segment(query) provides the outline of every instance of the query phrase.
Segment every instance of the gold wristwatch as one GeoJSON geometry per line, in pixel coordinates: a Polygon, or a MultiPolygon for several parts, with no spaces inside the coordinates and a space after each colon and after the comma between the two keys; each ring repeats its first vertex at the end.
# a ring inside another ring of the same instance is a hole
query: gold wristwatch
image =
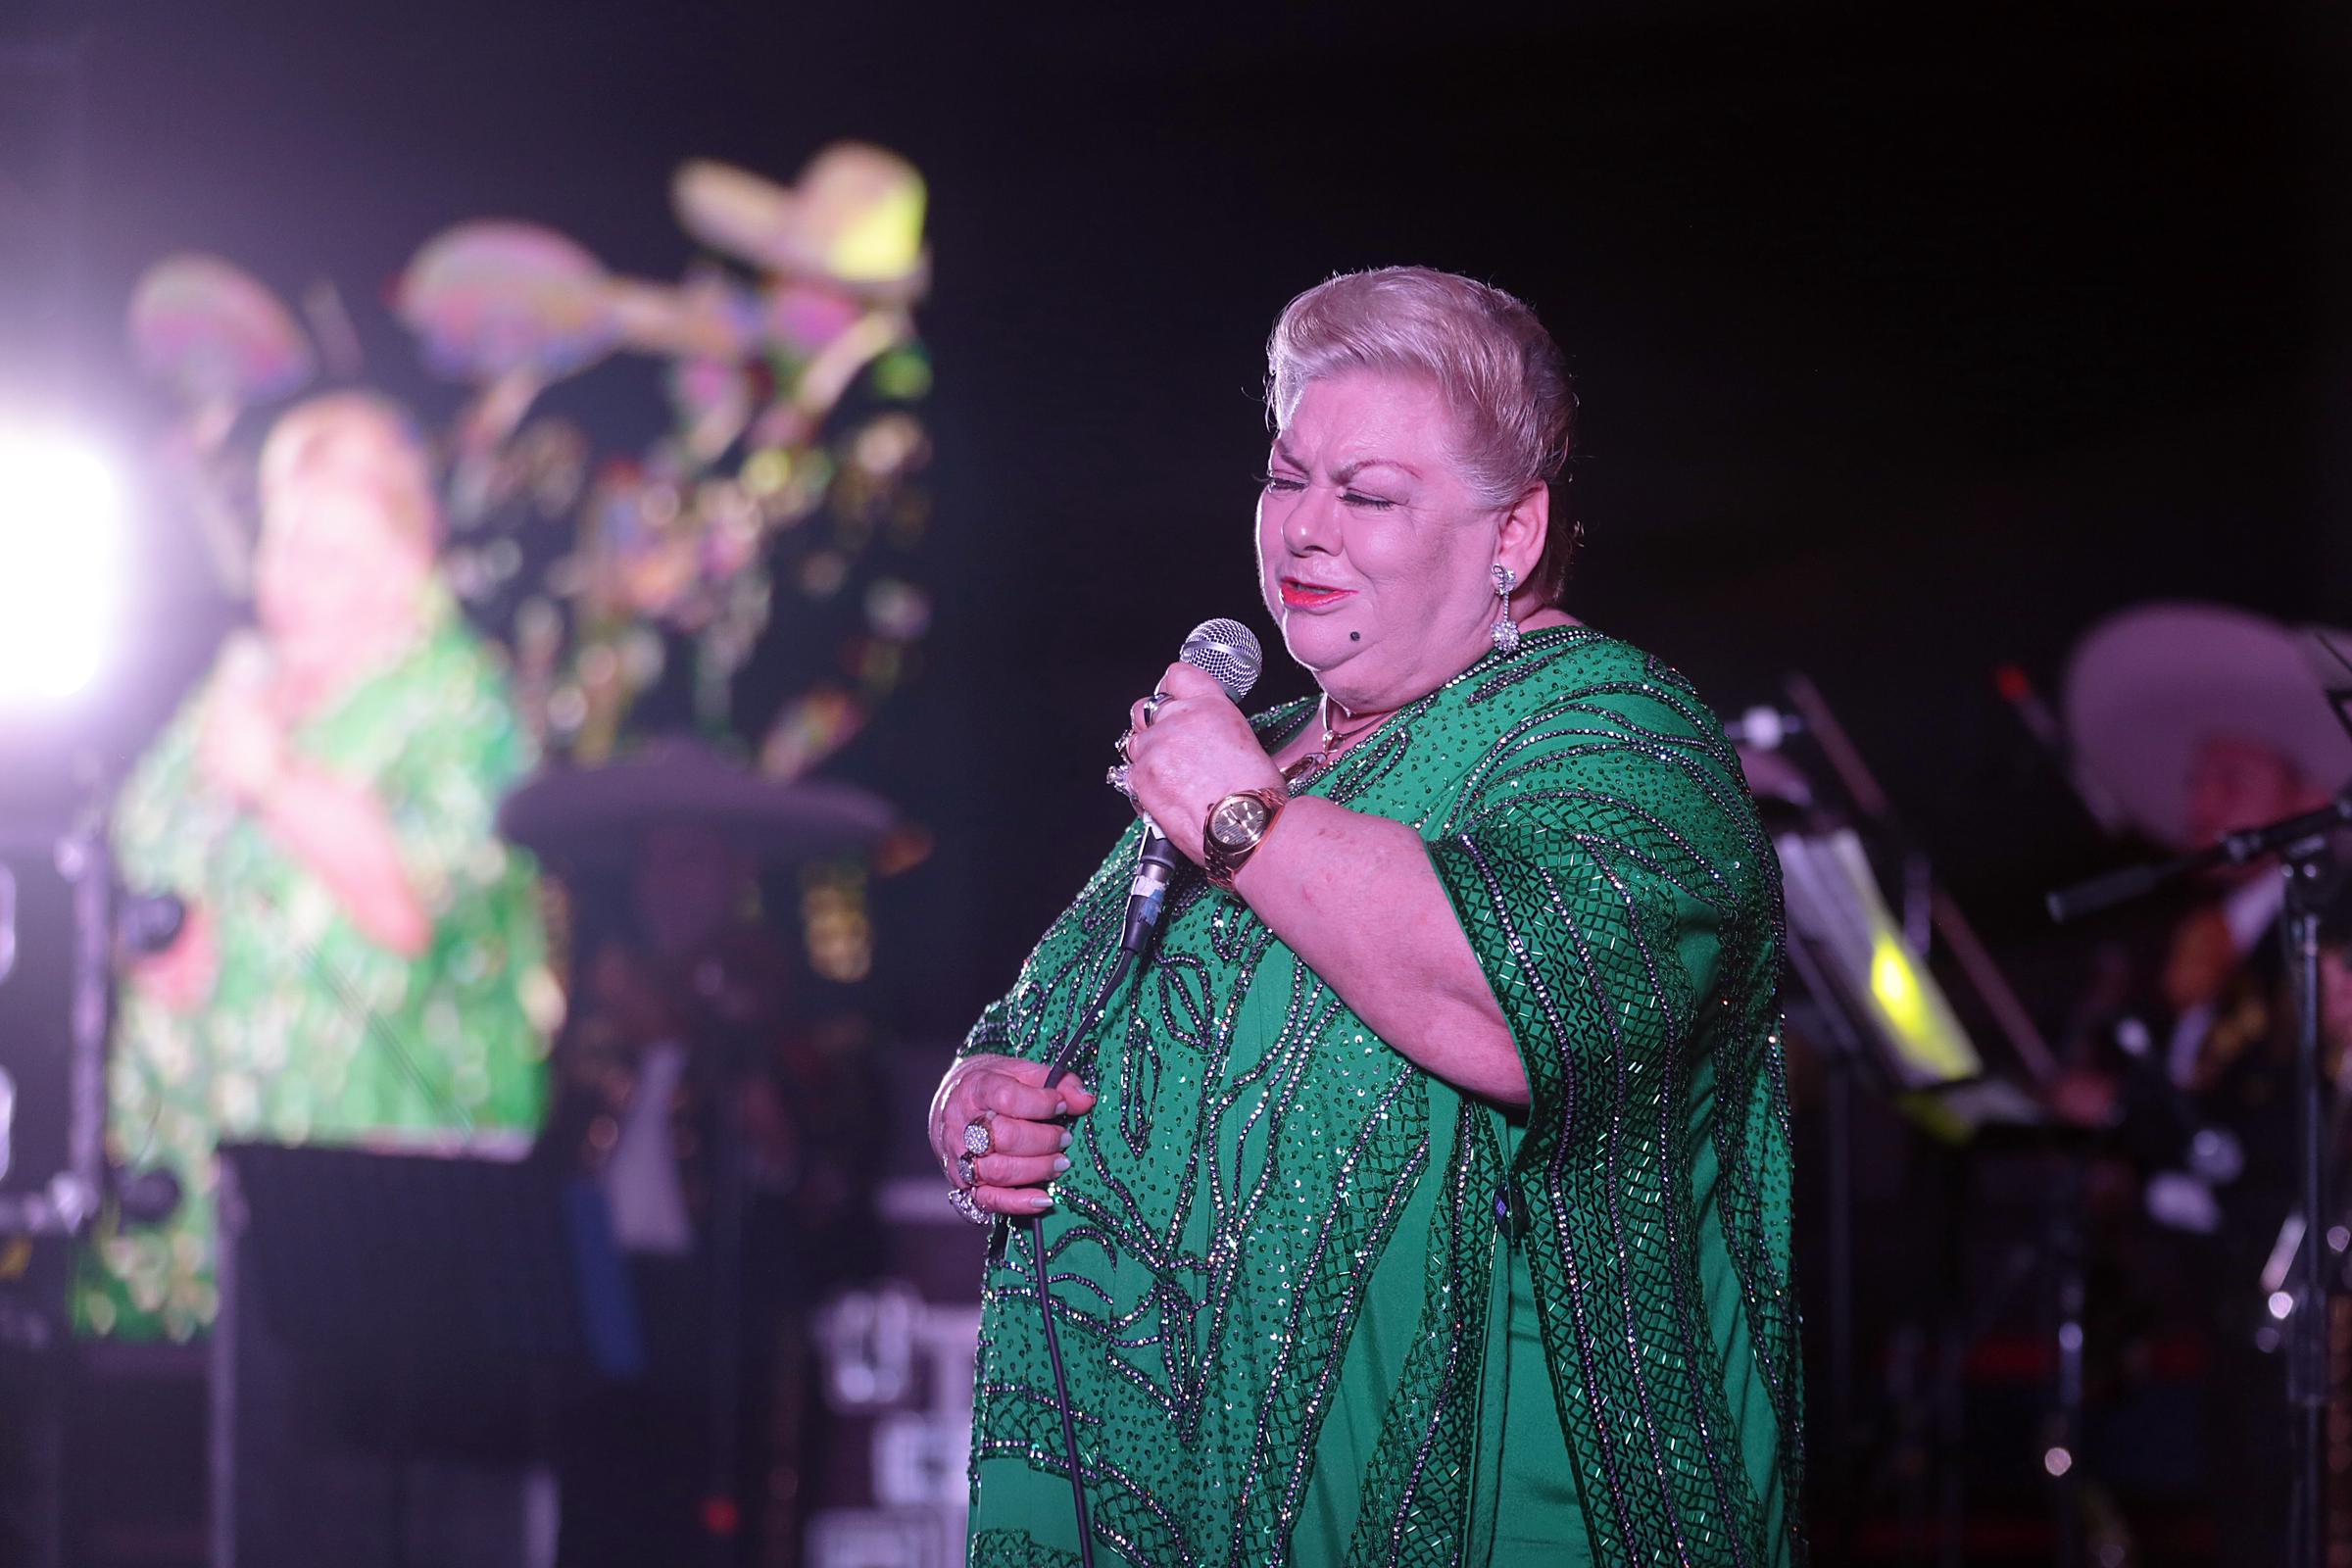
{"type": "Polygon", "coordinates": [[[1237,874],[1260,846],[1289,798],[1281,789],[1264,788],[1244,791],[1227,796],[1208,808],[1203,827],[1203,868],[1209,880],[1221,889],[1231,892],[1237,874]]]}

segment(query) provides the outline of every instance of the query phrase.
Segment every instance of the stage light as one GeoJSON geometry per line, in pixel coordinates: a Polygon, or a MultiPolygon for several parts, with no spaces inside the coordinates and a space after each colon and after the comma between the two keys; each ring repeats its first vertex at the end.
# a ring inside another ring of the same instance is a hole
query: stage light
{"type": "Polygon", "coordinates": [[[56,429],[0,429],[0,707],[54,703],[80,693],[98,676],[116,635],[122,567],[122,485],[91,444],[56,429]]]}
{"type": "Polygon", "coordinates": [[[1886,1025],[1915,1060],[1932,1064],[1946,1077],[1966,1076],[1973,1062],[1973,1052],[1940,998],[1924,983],[1911,953],[1892,929],[1877,932],[1869,955],[1868,985],[1886,1025]]]}

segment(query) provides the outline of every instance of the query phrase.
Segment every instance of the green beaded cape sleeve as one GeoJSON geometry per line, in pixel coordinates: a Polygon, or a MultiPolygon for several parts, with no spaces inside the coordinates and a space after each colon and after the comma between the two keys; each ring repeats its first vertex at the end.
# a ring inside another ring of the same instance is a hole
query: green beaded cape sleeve
{"type": "MultiPolygon", "coordinates": [[[[1534,1102],[1509,1179],[1532,1218],[1528,1249],[1564,1428],[1576,1460],[1595,1561],[1752,1563],[1785,1560],[1795,1516],[1800,1407],[1795,1313],[1787,1248],[1791,1174],[1775,993],[1783,947],[1778,867],[1721,729],[1678,673],[1616,645],[1562,652],[1552,698],[1504,726],[1432,844],[1432,858],[1519,1045],[1534,1102]],[[1773,1431],[1756,1433],[1726,1393],[1742,1378],[1709,1332],[1702,1250],[1728,1261],[1773,1431]]],[[[1473,689],[1472,704],[1497,697],[1512,671],[1496,671],[1473,689]]]]}

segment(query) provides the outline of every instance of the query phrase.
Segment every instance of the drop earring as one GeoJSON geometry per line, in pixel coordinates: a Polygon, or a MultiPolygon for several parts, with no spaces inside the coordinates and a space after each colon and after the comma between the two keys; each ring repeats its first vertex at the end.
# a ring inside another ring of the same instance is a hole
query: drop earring
{"type": "Polygon", "coordinates": [[[1517,651],[1521,637],[1520,629],[1511,616],[1509,596],[1517,581],[1515,573],[1498,562],[1492,566],[1498,604],[1498,615],[1490,628],[1494,650],[1507,656],[1517,651]]]}

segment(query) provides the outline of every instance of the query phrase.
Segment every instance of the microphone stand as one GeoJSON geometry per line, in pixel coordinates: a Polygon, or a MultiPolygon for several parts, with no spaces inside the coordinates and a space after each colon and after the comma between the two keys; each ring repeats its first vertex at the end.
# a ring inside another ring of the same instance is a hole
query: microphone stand
{"type": "Polygon", "coordinates": [[[2277,857],[2284,881],[2287,949],[2292,956],[2297,1037],[2296,1060],[2298,1186],[2304,1227],[2291,1283],[2286,1394],[2296,1455],[2286,1559],[2293,1568],[2319,1568],[2324,1560],[2325,1416],[2328,1387],[2326,1226],[2323,1216],[2327,1172],[2323,1105],[2328,1086],[2323,1057],[2318,959],[2323,909],[2335,888],[2338,869],[2329,834],[2352,823],[2352,790],[2317,809],[2226,836],[2208,849],[2098,877],[2047,895],[2049,914],[2061,923],[2128,902],[2209,868],[2277,857]]]}
{"type": "MultiPolygon", "coordinates": [[[[1052,1090],[1067,1075],[1072,1054],[1094,1030],[1103,1010],[1152,940],[1176,868],[1175,852],[1147,814],[1145,846],[1132,888],[1120,943],[1111,965],[1080,1020],[1050,1059],[1044,1087],[1052,1090]]],[[[1091,1520],[1082,1476],[1073,1406],[1060,1348],[1056,1315],[1051,1290],[1041,1214],[1028,1226],[1032,1264],[1062,1436],[1079,1543],[1080,1568],[1094,1568],[1091,1520]]]]}
{"type": "Polygon", "coordinates": [[[107,817],[96,797],[64,834],[11,832],[0,836],[0,850],[47,852],[72,891],[73,949],[67,1068],[67,1147],[65,1166],[37,1193],[0,1195],[0,1237],[48,1238],[78,1236],[98,1212],[109,1181],[104,1149],[106,1056],[113,992],[112,951],[115,934],[114,867],[107,838],[107,817]]]}
{"type": "MultiPolygon", "coordinates": [[[[1125,909],[1119,946],[1110,967],[1078,1023],[1050,1059],[1044,1087],[1053,1089],[1067,1075],[1072,1055],[1093,1031],[1106,1005],[1152,942],[1181,862],[1167,836],[1145,813],[1143,842],[1125,909]]],[[[1030,1222],[1031,1257],[1063,1441],[1077,1531],[1080,1568],[1094,1568],[1093,1534],[1081,1468],[1074,1410],[1060,1348],[1041,1213],[1030,1222]]],[[[1229,701],[1239,705],[1260,673],[1262,659],[1255,637],[1239,622],[1218,618],[1198,624],[1181,645],[1180,660],[1215,679],[1229,701]]]]}

